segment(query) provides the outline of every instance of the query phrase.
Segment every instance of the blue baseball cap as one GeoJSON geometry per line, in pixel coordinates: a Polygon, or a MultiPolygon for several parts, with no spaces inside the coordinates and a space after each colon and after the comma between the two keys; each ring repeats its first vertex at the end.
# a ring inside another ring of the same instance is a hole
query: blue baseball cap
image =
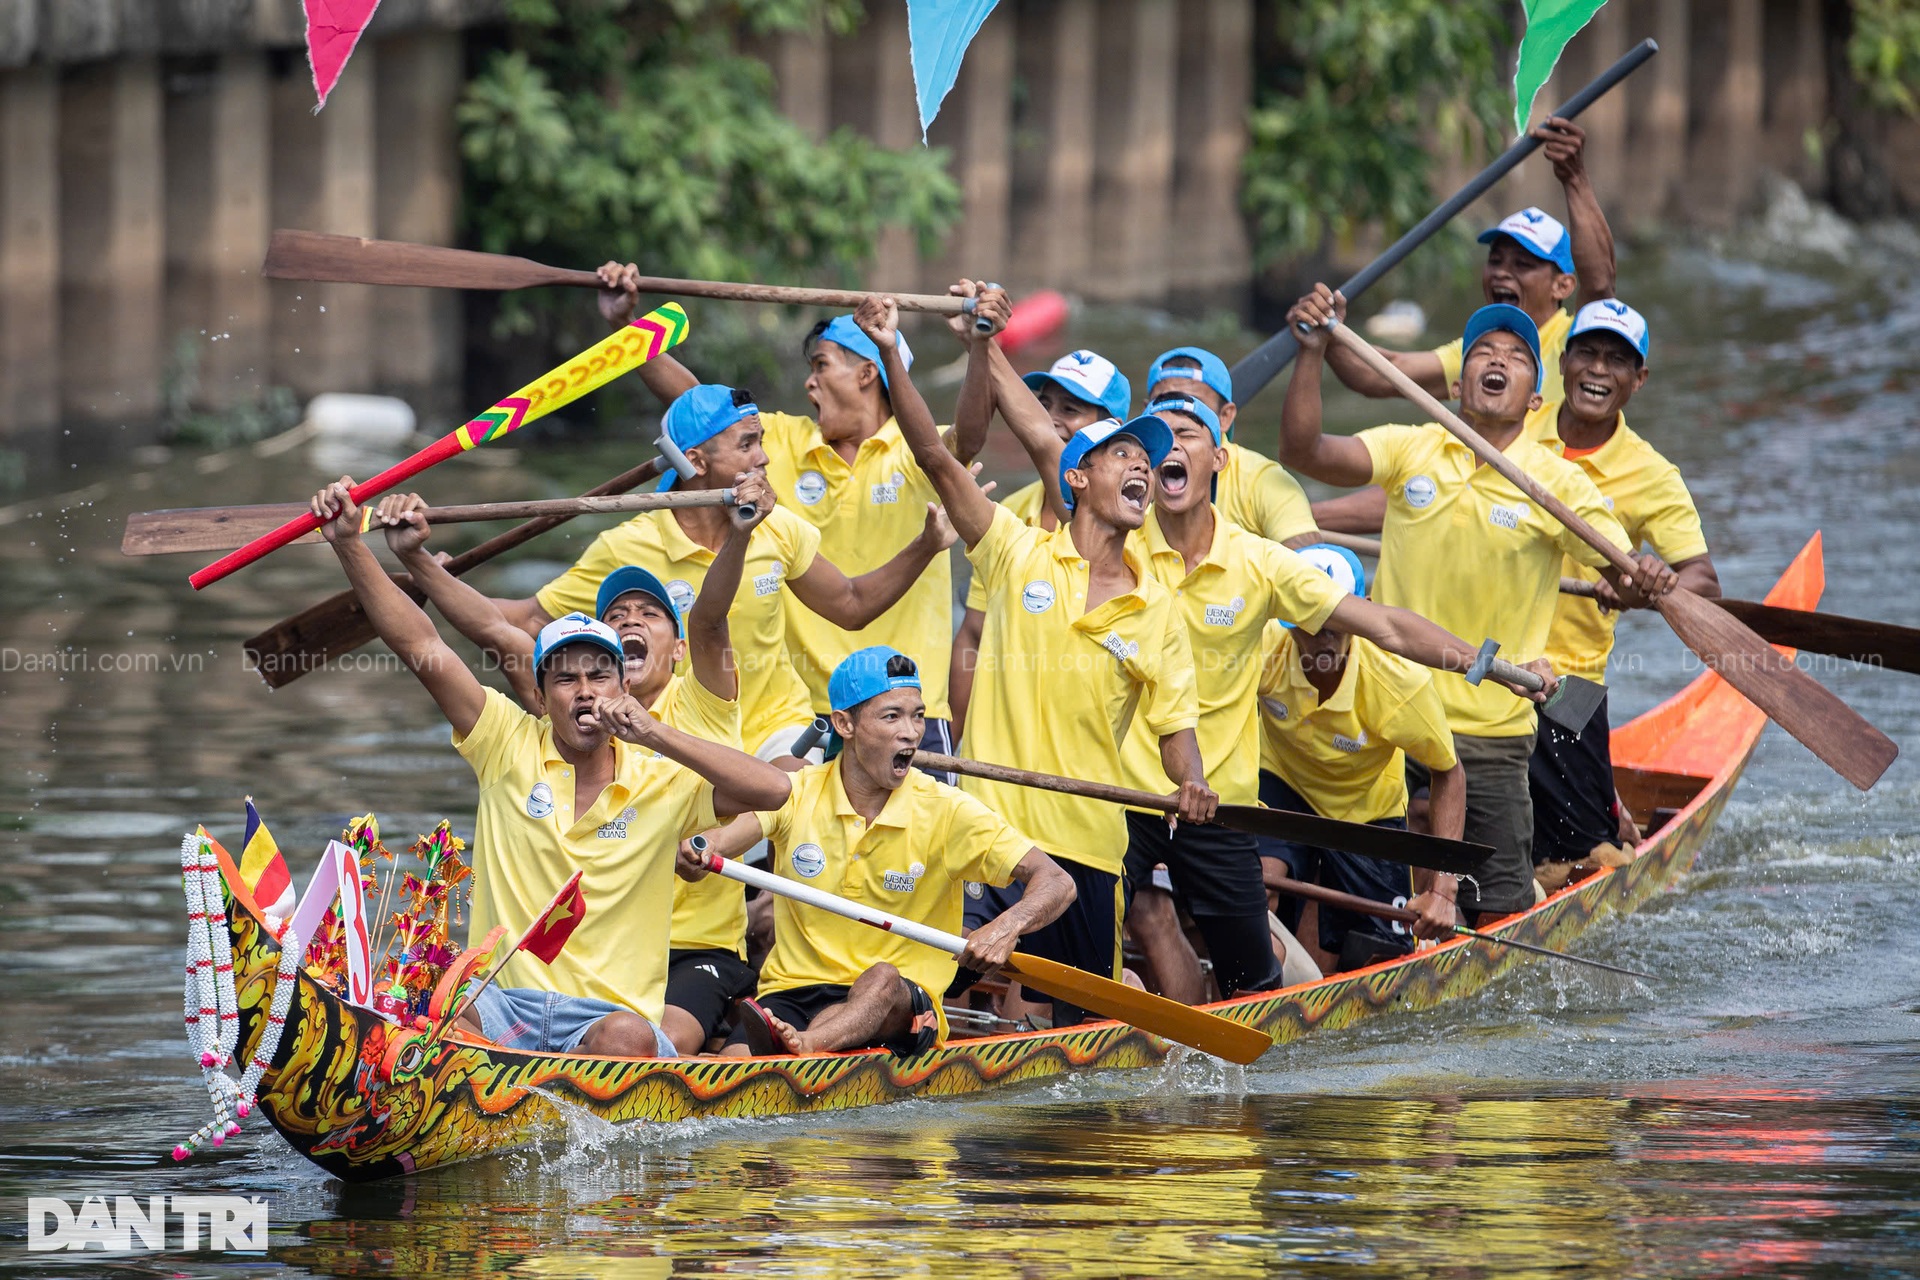
{"type": "Polygon", "coordinates": [[[1068,510],[1075,507],[1075,499],[1066,479],[1067,472],[1080,466],[1086,455],[1117,437],[1128,436],[1137,440],[1148,453],[1150,466],[1157,469],[1174,446],[1171,429],[1157,416],[1144,414],[1123,424],[1118,418],[1104,419],[1079,430],[1064,447],[1060,460],[1057,480],[1059,491],[1068,510]]]}
{"type": "MultiPolygon", "coordinates": [[[[670,440],[683,451],[703,444],[744,419],[758,414],[757,404],[734,405],[734,388],[716,384],[699,384],[676,397],[662,419],[663,430],[670,440]]],[[[662,492],[671,490],[679,480],[678,472],[669,466],[655,488],[662,492]]]]}
{"type": "MultiPolygon", "coordinates": [[[[816,339],[834,343],[876,366],[883,386],[889,390],[885,365],[878,347],[856,323],[850,313],[833,317],[816,339]]],[[[904,334],[896,334],[902,368],[910,370],[913,363],[913,356],[904,334]]]]}
{"type": "Polygon", "coordinates": [[[911,674],[894,676],[887,673],[888,662],[897,657],[905,657],[896,649],[883,645],[864,648],[851,654],[836,667],[830,676],[828,693],[831,710],[847,711],[878,695],[901,687],[922,688],[917,669],[911,674]]]}
{"type": "Polygon", "coordinates": [[[1166,396],[1154,400],[1145,409],[1145,413],[1158,416],[1164,412],[1178,412],[1194,418],[1209,429],[1215,446],[1219,447],[1224,439],[1218,416],[1211,408],[1194,398],[1182,396],[1166,396]]]}
{"type": "Polygon", "coordinates": [[[601,582],[596,599],[596,615],[603,618],[609,609],[621,596],[636,592],[644,594],[658,601],[667,608],[675,623],[676,636],[684,638],[684,624],[682,616],[669,591],[655,574],[638,565],[626,565],[616,569],[601,582]]]}
{"type": "Polygon", "coordinates": [[[1226,365],[1214,353],[1198,347],[1186,346],[1169,350],[1158,357],[1150,367],[1148,374],[1148,395],[1152,395],[1153,388],[1168,378],[1186,378],[1203,383],[1228,403],[1233,402],[1233,388],[1231,375],[1226,365]],[[1168,363],[1177,359],[1190,360],[1198,365],[1197,370],[1180,367],[1168,368],[1168,363]]]}
{"type": "Polygon", "coordinates": [[[1029,373],[1023,377],[1023,383],[1037,393],[1047,382],[1055,383],[1073,397],[1102,409],[1107,416],[1123,419],[1130,413],[1131,393],[1129,381],[1112,362],[1092,351],[1083,349],[1071,352],[1055,361],[1047,371],[1029,373]]]}
{"type": "Polygon", "coordinates": [[[588,644],[596,646],[608,653],[620,664],[624,664],[625,655],[618,635],[609,625],[575,611],[549,623],[538,633],[534,649],[534,665],[536,676],[548,658],[560,648],[575,644],[588,644]]]}
{"type": "Polygon", "coordinates": [[[1538,208],[1530,206],[1507,217],[1478,237],[1479,243],[1488,244],[1503,236],[1513,240],[1528,252],[1555,265],[1561,272],[1571,274],[1575,272],[1569,232],[1559,221],[1538,208]]]}
{"type": "MultiPolygon", "coordinates": [[[[1327,574],[1336,584],[1350,595],[1364,598],[1367,586],[1365,569],[1359,557],[1349,549],[1320,542],[1303,548],[1296,553],[1314,567],[1327,574]]],[[[1281,618],[1281,626],[1294,630],[1296,624],[1281,618]]]]}
{"type": "Polygon", "coordinates": [[[1544,373],[1538,329],[1532,319],[1518,307],[1503,303],[1483,306],[1469,318],[1463,335],[1462,362],[1482,337],[1497,331],[1510,332],[1522,338],[1531,352],[1536,373],[1534,390],[1537,395],[1543,386],[1544,373]]]}
{"type": "Polygon", "coordinates": [[[1648,359],[1650,348],[1650,334],[1644,317],[1635,309],[1616,299],[1605,299],[1586,304],[1577,312],[1569,333],[1569,339],[1590,332],[1608,332],[1625,339],[1644,360],[1648,359]]]}

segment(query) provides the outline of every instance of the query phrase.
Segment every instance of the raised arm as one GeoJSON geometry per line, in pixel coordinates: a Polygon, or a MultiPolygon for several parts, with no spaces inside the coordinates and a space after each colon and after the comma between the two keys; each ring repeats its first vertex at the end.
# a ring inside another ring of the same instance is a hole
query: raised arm
{"type": "Polygon", "coordinates": [[[602,698],[595,706],[591,719],[606,726],[617,737],[672,760],[697,773],[714,787],[714,812],[723,817],[782,808],[791,794],[791,775],[740,750],[668,727],[656,719],[630,694],[616,698],[602,698]]]}
{"type": "Polygon", "coordinates": [[[1020,376],[997,343],[988,343],[994,401],[1002,418],[1029,456],[1042,483],[1042,493],[1055,518],[1063,524],[1072,518],[1058,489],[1059,462],[1064,446],[1047,412],[1020,376]]]}
{"type": "MultiPolygon", "coordinates": [[[[1349,389],[1368,398],[1381,399],[1397,398],[1400,394],[1397,388],[1356,354],[1341,347],[1335,347],[1326,353],[1326,361],[1340,381],[1349,389]]],[[[1404,352],[1375,347],[1381,355],[1436,398],[1447,399],[1450,392],[1441,360],[1432,351],[1404,352]]]]}
{"type": "Polygon", "coordinates": [[[323,537],[332,544],[351,585],[376,633],[416,676],[433,697],[455,732],[463,736],[472,731],[485,707],[485,688],[439,635],[426,613],[392,581],[360,536],[361,510],[349,495],[354,481],[344,477],[316,494],[309,506],[314,515],[328,522],[322,526],[323,537]]]}
{"type": "Polygon", "coordinates": [[[1331,319],[1344,323],[1346,308],[1344,297],[1323,284],[1318,284],[1288,312],[1287,321],[1301,348],[1292,372],[1283,408],[1281,434],[1281,461],[1287,466],[1324,483],[1353,488],[1373,481],[1373,460],[1364,443],[1353,437],[1327,436],[1322,429],[1321,377],[1330,338],[1326,325],[1331,319]]]}
{"type": "MultiPolygon", "coordinates": [[[[984,536],[994,517],[995,505],[978,486],[968,465],[955,456],[942,441],[924,401],[908,375],[897,349],[898,309],[892,297],[871,296],[855,311],[855,322],[875,341],[884,362],[895,417],[915,459],[937,489],[953,527],[970,548],[984,536]]],[[[999,325],[1004,325],[1006,310],[1005,294],[991,289],[982,297],[977,314],[986,314],[999,325]]],[[[969,362],[969,376],[973,376],[973,366],[980,358],[977,341],[969,362]]]]}
{"type": "Polygon", "coordinates": [[[431,534],[430,510],[417,494],[391,494],[382,498],[375,512],[374,524],[386,526],[386,543],[441,615],[459,632],[494,658],[506,675],[517,701],[525,708],[536,707],[537,688],[532,671],[533,637],[505,614],[498,603],[451,574],[425,546],[431,534]]]}
{"type": "MultiPolygon", "coordinates": [[[[944,438],[949,451],[963,462],[971,463],[985,445],[993,409],[990,397],[983,397],[979,387],[963,382],[952,425],[944,438]]],[[[965,313],[948,318],[947,325],[964,347],[971,349],[971,341],[975,336],[975,316],[965,313]]],[[[986,285],[964,278],[947,289],[951,296],[978,298],[986,285]]]]}
{"type": "Polygon", "coordinates": [[[763,475],[742,472],[734,481],[736,504],[727,509],[729,530],[714,558],[686,620],[689,659],[696,679],[707,691],[729,700],[738,698],[738,677],[730,640],[729,614],[738,592],[752,532],[774,508],[774,496],[763,475]],[[751,515],[742,517],[740,507],[751,504],[751,515]]]}
{"type": "MultiPolygon", "coordinates": [[[[1477,657],[1478,647],[1409,609],[1383,605],[1361,597],[1347,595],[1335,607],[1324,624],[1371,641],[1380,648],[1436,670],[1465,674],[1477,657]]],[[[1540,698],[1551,692],[1554,684],[1548,671],[1539,672],[1549,680],[1540,698]]],[[[1507,685],[1517,696],[1534,697],[1523,690],[1507,685]]]]}
{"type": "MultiPolygon", "coordinates": [[[[617,330],[631,323],[637,313],[639,292],[637,264],[608,261],[597,270],[603,284],[598,296],[600,313],[613,329],[617,330]]],[[[639,367],[639,379],[665,404],[670,404],[682,394],[698,384],[697,378],[673,356],[664,352],[639,367]]]]}
{"type": "MultiPolygon", "coordinates": [[[[939,505],[929,503],[923,531],[894,557],[869,572],[850,578],[826,557],[816,555],[806,572],[791,582],[793,592],[803,605],[835,625],[851,632],[863,629],[893,606],[911,588],[932,561],[955,542],[955,532],[939,505]]],[[[975,463],[969,472],[979,469],[975,463]]]]}
{"type": "Polygon", "coordinates": [[[1568,227],[1578,287],[1575,306],[1616,296],[1616,255],[1611,229],[1584,167],[1585,130],[1570,120],[1554,117],[1531,129],[1531,135],[1543,143],[1542,150],[1552,164],[1556,178],[1561,182],[1569,214],[1568,227]]]}

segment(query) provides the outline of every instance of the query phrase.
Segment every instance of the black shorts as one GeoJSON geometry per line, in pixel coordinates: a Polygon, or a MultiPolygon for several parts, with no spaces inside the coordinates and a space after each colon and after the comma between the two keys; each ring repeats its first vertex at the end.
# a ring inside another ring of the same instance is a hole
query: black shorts
{"type": "MultiPolygon", "coordinates": [[[[1389,905],[1404,906],[1414,893],[1411,868],[1397,862],[1262,836],[1258,840],[1261,856],[1285,863],[1290,878],[1327,887],[1389,905]]],[[[1362,934],[1372,945],[1367,951],[1409,952],[1415,941],[1404,925],[1322,904],[1317,915],[1320,948],[1335,955],[1342,955],[1349,933],[1362,934]]],[[[1263,770],[1260,775],[1260,801],[1269,808],[1315,814],[1309,802],[1275,774],[1263,770]]],[[[1297,931],[1303,904],[1300,899],[1283,895],[1278,913],[1289,928],[1297,931]]],[[[1367,825],[1405,831],[1405,818],[1385,818],[1367,825]]]]}
{"type": "MultiPolygon", "coordinates": [[[[770,1014],[804,1032],[828,1008],[845,1002],[852,988],[848,985],[818,984],[762,994],[757,1002],[770,1014]]],[[[937,1042],[939,1026],[931,996],[919,985],[902,976],[900,980],[907,989],[911,1008],[911,1019],[907,1032],[885,1041],[853,1048],[883,1048],[897,1056],[910,1057],[928,1050],[937,1042]]]]}
{"type": "MultiPolygon", "coordinates": [[[[1058,865],[1073,879],[1077,896],[1059,917],[1044,927],[1022,937],[1018,946],[1021,951],[1111,979],[1119,980],[1120,934],[1124,911],[1119,876],[1064,858],[1055,858],[1058,865]]],[[[1055,1026],[1073,1025],[1084,1019],[1084,1011],[1063,1001],[1053,1001],[1055,1026]]]]}
{"type": "Polygon", "coordinates": [[[1266,897],[1260,871],[1259,848],[1253,835],[1213,824],[1182,823],[1170,834],[1165,814],[1130,811],[1126,814],[1129,842],[1124,864],[1129,896],[1137,888],[1150,882],[1154,866],[1166,865],[1177,903],[1198,921],[1201,917],[1266,916],[1266,897]]]}
{"type": "Polygon", "coordinates": [[[1534,819],[1533,862],[1582,860],[1597,846],[1618,841],[1616,793],[1610,754],[1610,730],[1607,701],[1604,694],[1589,723],[1576,735],[1542,717],[1527,771],[1534,819]]]}
{"type": "Polygon", "coordinates": [[[753,994],[757,978],[753,969],[734,952],[720,949],[672,949],[669,958],[665,1002],[686,1012],[698,1022],[705,1037],[712,1038],[723,1028],[734,1000],[753,994]]]}

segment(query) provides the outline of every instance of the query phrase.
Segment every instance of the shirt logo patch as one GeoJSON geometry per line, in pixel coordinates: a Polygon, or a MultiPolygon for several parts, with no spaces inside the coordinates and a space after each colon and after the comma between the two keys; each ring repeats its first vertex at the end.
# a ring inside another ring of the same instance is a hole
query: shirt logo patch
{"type": "Polygon", "coordinates": [[[816,504],[825,496],[827,487],[824,476],[817,471],[810,470],[802,473],[797,478],[795,488],[795,497],[804,505],[811,506],[816,504]]]}
{"type": "Polygon", "coordinates": [[[756,597],[762,597],[779,591],[784,577],[784,567],[777,567],[772,571],[753,577],[753,584],[756,597]]]}
{"type": "Polygon", "coordinates": [[[1040,614],[1051,608],[1056,601],[1056,591],[1052,584],[1043,580],[1032,580],[1024,588],[1022,594],[1022,604],[1026,611],[1032,614],[1040,614]]]}
{"type": "Polygon", "coordinates": [[[900,500],[901,491],[905,484],[904,473],[894,472],[890,481],[873,485],[871,489],[871,501],[875,504],[894,504],[900,500]]]}
{"type": "Polygon", "coordinates": [[[1277,699],[1269,698],[1262,698],[1261,702],[1263,706],[1274,719],[1283,721],[1289,718],[1289,709],[1285,703],[1277,699]]]}
{"type": "Polygon", "coordinates": [[[683,579],[676,579],[667,583],[667,592],[675,608],[684,615],[693,605],[697,594],[691,584],[683,579]]]}
{"type": "Polygon", "coordinates": [[[1530,513],[1530,506],[1524,502],[1510,506],[1495,504],[1491,506],[1489,512],[1489,521],[1496,526],[1511,530],[1517,529],[1530,513]]]}
{"type": "Polygon", "coordinates": [[[636,820],[638,811],[632,807],[627,807],[615,818],[597,828],[596,839],[623,840],[627,838],[628,824],[636,820]]]}
{"type": "Polygon", "coordinates": [[[1432,478],[1420,473],[1408,479],[1403,486],[1403,496],[1408,505],[1416,509],[1422,509],[1432,504],[1437,495],[1437,488],[1432,478]]]}
{"type": "Polygon", "coordinates": [[[1245,608],[1244,597],[1236,596],[1227,605],[1208,605],[1204,611],[1204,624],[1211,626],[1231,627],[1235,624],[1238,613],[1245,608]]]}
{"type": "Polygon", "coordinates": [[[1120,661],[1125,662],[1134,658],[1140,653],[1139,642],[1123,640],[1116,632],[1110,632],[1101,642],[1102,646],[1120,661]]]}
{"type": "Polygon", "coordinates": [[[1344,735],[1335,733],[1332,740],[1335,748],[1345,753],[1356,753],[1362,750],[1367,744],[1367,736],[1364,730],[1360,730],[1357,738],[1350,738],[1344,735]]]}
{"type": "Polygon", "coordinates": [[[808,879],[816,877],[824,870],[825,862],[823,850],[819,845],[809,842],[800,845],[793,850],[790,860],[794,870],[801,876],[808,879]]]}
{"type": "Polygon", "coordinates": [[[984,897],[984,886],[979,882],[966,881],[965,886],[965,891],[968,897],[978,900],[984,897]]]}
{"type": "Polygon", "coordinates": [[[914,862],[905,873],[889,871],[883,874],[883,888],[889,892],[912,893],[916,887],[918,879],[924,874],[925,870],[923,863],[914,862]]]}
{"type": "Polygon", "coordinates": [[[545,819],[554,813],[554,802],[552,790],[548,783],[543,781],[535,784],[526,801],[525,808],[528,815],[535,819],[545,819]]]}

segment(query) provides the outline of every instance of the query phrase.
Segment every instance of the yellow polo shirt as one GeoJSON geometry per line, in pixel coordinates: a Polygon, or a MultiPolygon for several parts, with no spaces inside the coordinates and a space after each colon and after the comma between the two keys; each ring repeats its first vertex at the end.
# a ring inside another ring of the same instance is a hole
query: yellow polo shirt
{"type": "MultiPolygon", "coordinates": [[[[1138,582],[1135,588],[1086,612],[1089,566],[1072,541],[1070,525],[1050,532],[1028,527],[1003,506],[969,556],[986,593],[987,610],[962,751],[983,761],[1091,780],[1121,777],[1120,744],[1133,734],[1155,739],[1198,725],[1192,648],[1173,595],[1156,581],[1143,556],[1130,541],[1125,557],[1138,582]]],[[[1123,811],[1110,803],[966,777],[964,787],[1051,854],[1118,876],[1128,842],[1123,811]]]]}
{"type": "MultiPolygon", "coordinates": [[[[1035,480],[1008,497],[1001,505],[1011,512],[1024,524],[1030,527],[1041,528],[1042,513],[1047,510],[1042,481],[1035,480]]],[[[986,607],[986,596],[980,577],[976,572],[970,582],[965,607],[969,610],[984,611],[986,607]]]]}
{"type": "MultiPolygon", "coordinates": [[[[675,876],[673,882],[673,909],[670,935],[672,948],[728,950],[746,959],[746,916],[744,886],[723,877],[709,875],[694,883],[675,876]]],[[[738,703],[719,698],[690,673],[673,676],[649,710],[662,724],[694,736],[740,748],[738,703]]]]}
{"type": "Polygon", "coordinates": [[[1220,512],[1240,527],[1277,543],[1317,530],[1310,503],[1300,484],[1280,463],[1243,446],[1228,441],[1224,446],[1229,463],[1218,475],[1214,500],[1220,512]]]}
{"type": "Polygon", "coordinates": [[[452,742],[473,769],[480,787],[474,837],[470,937],[481,938],[495,925],[506,925],[509,937],[519,937],[578,868],[583,871],[585,916],[551,967],[526,954],[515,955],[501,976],[502,985],[555,991],[617,1003],[658,1021],[664,1006],[676,850],[680,839],[717,824],[712,785],[681,765],[615,738],[615,775],[585,814],[573,813],[574,773],[555,747],[549,722],[519,709],[508,696],[489,688],[480,718],[465,738],[455,732],[452,742]]]}
{"type": "MultiPolygon", "coordinates": [[[[1034,843],[977,800],[914,769],[869,825],[854,809],[845,792],[839,759],[794,774],[792,796],[780,810],[757,815],[762,831],[774,846],[776,872],[832,894],[953,934],[962,929],[967,880],[1003,886],[1034,843]]],[[[936,1010],[958,967],[953,957],[884,930],[776,896],[774,944],[763,965],[759,986],[762,994],[818,984],[850,985],[876,963],[891,963],[932,997],[936,1010]]]]}
{"type": "MultiPolygon", "coordinates": [[[[937,491],[915,460],[897,424],[891,417],[875,435],[862,442],[851,466],[824,440],[814,420],[793,415],[763,412],[764,446],[769,458],[768,476],[781,504],[819,532],[819,550],[850,577],[866,573],[891,560],[922,532],[929,502],[939,502],[937,491]]],[[[813,711],[828,712],[827,682],[835,666],[856,648],[887,644],[912,657],[919,665],[928,718],[949,719],[948,678],[953,631],[951,559],[944,555],[936,557],[895,605],[860,632],[844,632],[796,601],[789,601],[787,642],[793,665],[811,692],[813,711]]]]}
{"type": "MultiPolygon", "coordinates": [[[[1708,554],[1699,513],[1677,467],[1628,426],[1622,413],[1613,433],[1601,447],[1569,460],[1593,480],[1633,547],[1647,546],[1669,565],[1708,554]]],[[[1557,672],[1571,672],[1603,683],[1613,643],[1617,613],[1602,611],[1596,602],[1582,596],[1560,595],[1545,652],[1557,672]]],[[[1546,447],[1564,456],[1565,447],[1556,430],[1561,401],[1553,400],[1528,417],[1527,430],[1546,447]]],[[[1600,575],[1594,570],[1569,558],[1562,567],[1563,575],[1593,581],[1600,575]]]]}
{"type": "MultiPolygon", "coordinates": [[[[1544,400],[1551,401],[1565,398],[1560,364],[1574,317],[1564,309],[1559,309],[1539,330],[1544,378],[1541,393],[1544,400]]],[[[1459,380],[1463,366],[1463,338],[1457,338],[1451,342],[1433,350],[1432,354],[1440,360],[1446,385],[1449,389],[1459,380]]]]}
{"type": "MultiPolygon", "coordinates": [[[[1262,634],[1270,619],[1283,618],[1317,632],[1347,592],[1294,552],[1220,517],[1216,508],[1213,544],[1190,574],[1180,552],[1167,542],[1155,510],[1129,541],[1137,540],[1152,574],[1175,598],[1192,646],[1199,717],[1196,733],[1208,780],[1224,804],[1258,803],[1258,759],[1253,747],[1258,735],[1257,688],[1262,667],[1262,634]]],[[[1157,741],[1136,733],[1124,743],[1125,785],[1163,795],[1172,787],[1161,762],[1157,741]]]]}
{"type": "Polygon", "coordinates": [[[1359,824],[1406,815],[1407,804],[1403,752],[1437,773],[1451,768],[1458,761],[1433,670],[1383,650],[1360,636],[1351,636],[1342,679],[1325,703],[1302,669],[1294,632],[1274,623],[1266,628],[1264,666],[1259,688],[1261,731],[1260,768],[1281,778],[1325,817],[1359,824]]]}
{"type": "MultiPolygon", "coordinates": [[[[1382,426],[1359,432],[1373,462],[1371,481],[1387,489],[1388,505],[1382,536],[1383,550],[1372,596],[1381,603],[1409,608],[1475,645],[1489,636],[1499,641],[1503,658],[1520,665],[1543,655],[1556,604],[1563,555],[1596,567],[1603,559],[1439,426],[1432,423],[1420,426],[1382,426]]],[[[1460,672],[1436,676],[1453,733],[1485,737],[1518,737],[1534,732],[1534,705],[1491,680],[1471,687],[1460,672]]],[[[1626,536],[1587,474],[1547,449],[1522,429],[1506,449],[1504,455],[1620,548],[1627,547],[1626,536]]]]}
{"type": "MultiPolygon", "coordinates": [[[[787,582],[809,570],[821,544],[818,530],[778,505],[752,532],[738,590],[727,617],[739,684],[739,736],[751,751],[781,729],[810,722],[813,713],[808,691],[787,657],[787,582]]],[[[684,617],[702,586],[716,554],[690,538],[670,510],[643,513],[599,535],[572,568],[540,589],[536,598],[551,618],[577,611],[593,617],[599,585],[612,571],[631,563],[659,575],[684,617]]]]}

